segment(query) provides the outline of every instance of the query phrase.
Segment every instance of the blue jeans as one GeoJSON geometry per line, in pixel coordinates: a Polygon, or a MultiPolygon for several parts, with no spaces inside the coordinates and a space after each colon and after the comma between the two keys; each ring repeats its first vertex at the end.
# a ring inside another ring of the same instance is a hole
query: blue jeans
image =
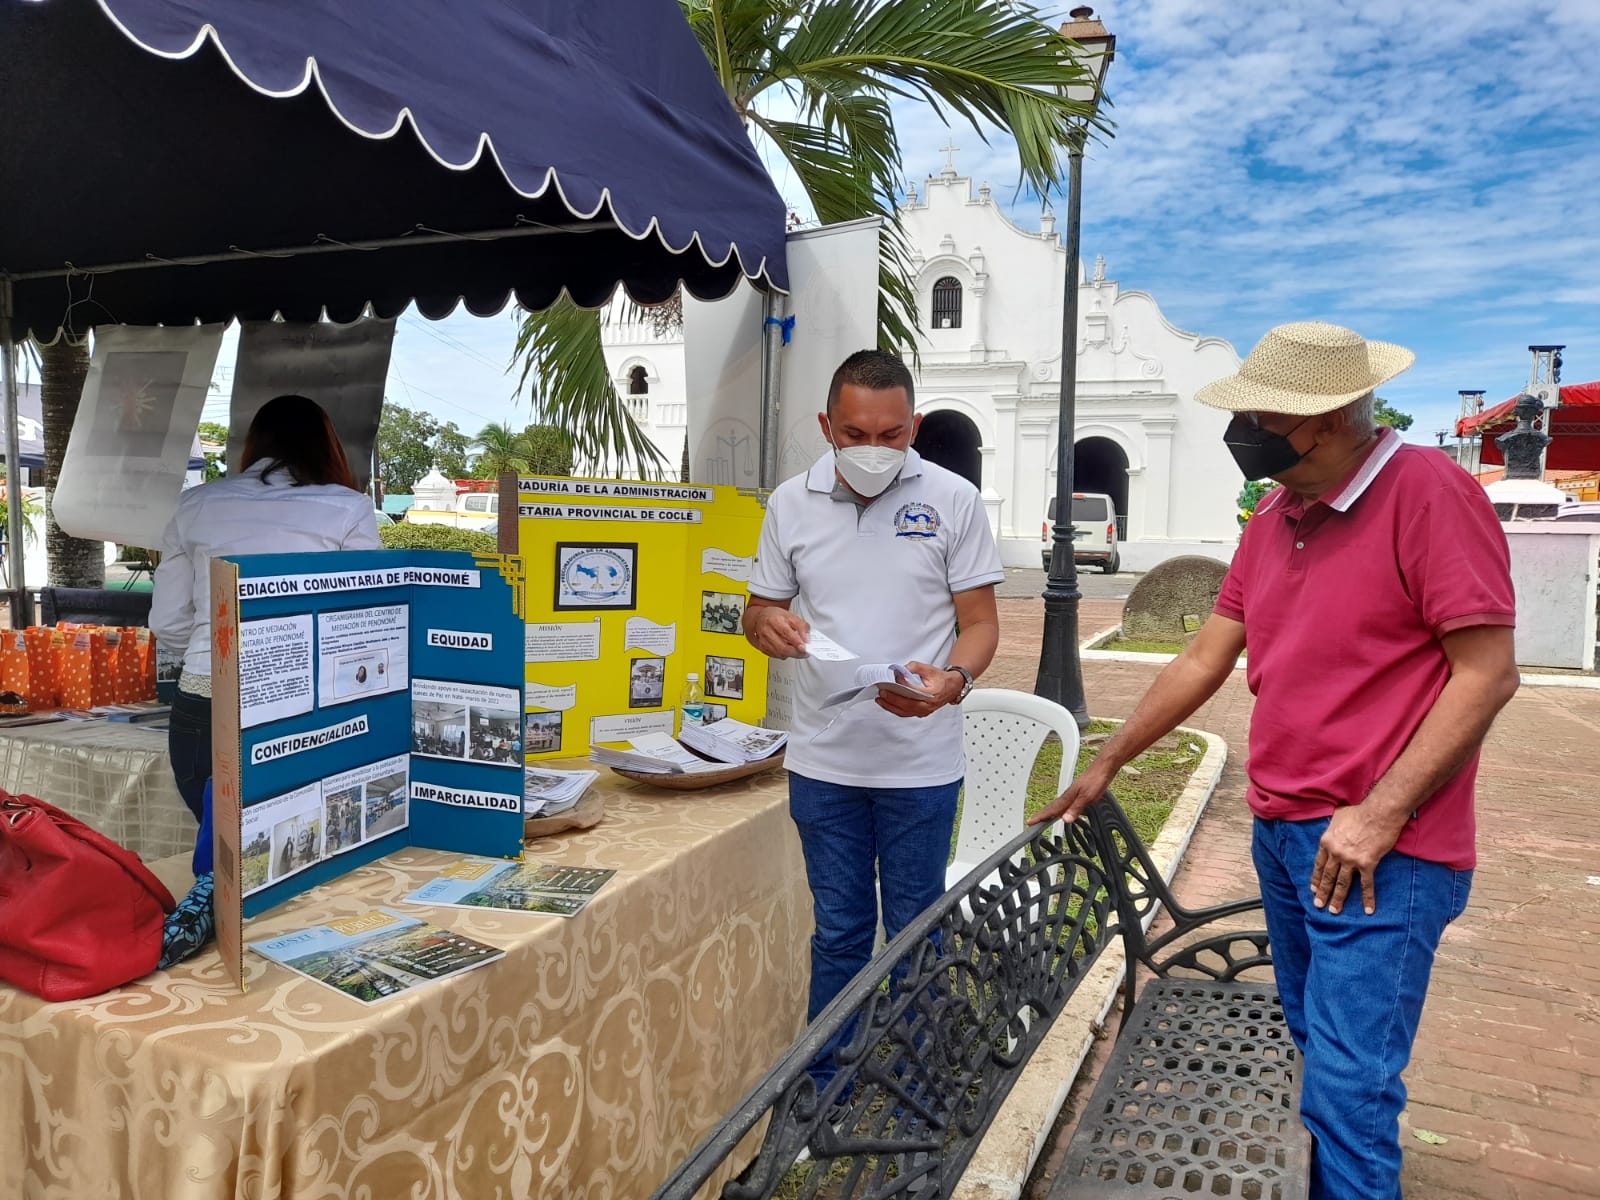
{"type": "Polygon", "coordinates": [[[1407,1099],[1401,1073],[1407,1063],[1420,1018],[1435,952],[1444,929],[1465,907],[1473,874],[1392,851],[1375,870],[1375,914],[1365,914],[1357,881],[1338,916],[1314,906],[1310,884],[1320,838],[1329,825],[1327,818],[1305,821],[1255,820],[1252,851],[1261,886],[1276,978],[1289,1030],[1303,1058],[1302,1118],[1315,1140],[1311,1200],[1400,1200],[1399,1116],[1407,1099]]]}
{"type": "Polygon", "coordinates": [[[205,784],[211,776],[212,759],[211,699],[177,690],[172,701],[169,722],[169,758],[181,798],[198,821],[202,819],[205,784]]]}
{"type": "MultiPolygon", "coordinates": [[[[833,784],[790,773],[790,814],[799,831],[814,907],[815,931],[812,938],[808,1020],[813,1020],[872,958],[879,913],[879,893],[886,937],[891,940],[943,894],[960,781],[934,787],[876,788],[833,784]]],[[[811,1072],[820,1090],[834,1075],[832,1055],[854,1030],[848,1026],[828,1042],[811,1072]]]]}

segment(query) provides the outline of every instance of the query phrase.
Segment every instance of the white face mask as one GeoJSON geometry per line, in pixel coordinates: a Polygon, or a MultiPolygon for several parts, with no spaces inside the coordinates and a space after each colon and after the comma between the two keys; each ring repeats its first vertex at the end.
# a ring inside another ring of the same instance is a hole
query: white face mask
{"type": "Polygon", "coordinates": [[[905,462],[906,451],[882,446],[854,446],[842,448],[835,447],[836,466],[845,483],[859,495],[872,499],[885,491],[899,474],[905,462]]]}

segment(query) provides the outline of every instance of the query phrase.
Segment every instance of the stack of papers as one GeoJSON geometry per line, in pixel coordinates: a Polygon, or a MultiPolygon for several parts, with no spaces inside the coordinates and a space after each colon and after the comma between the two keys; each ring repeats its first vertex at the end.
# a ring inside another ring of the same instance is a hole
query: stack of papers
{"type": "Polygon", "coordinates": [[[598,776],[598,772],[585,770],[571,771],[549,769],[529,766],[525,768],[524,799],[525,816],[553,816],[574,807],[598,776]]]}
{"type": "Polygon", "coordinates": [[[708,772],[723,769],[722,761],[709,761],[696,755],[666,733],[652,733],[625,742],[626,750],[597,745],[591,748],[590,760],[608,766],[647,774],[687,774],[708,772]]]}
{"type": "Polygon", "coordinates": [[[691,748],[720,762],[740,764],[756,762],[771,757],[786,745],[788,735],[785,731],[760,728],[731,718],[724,718],[705,725],[685,725],[681,740],[691,748]]]}

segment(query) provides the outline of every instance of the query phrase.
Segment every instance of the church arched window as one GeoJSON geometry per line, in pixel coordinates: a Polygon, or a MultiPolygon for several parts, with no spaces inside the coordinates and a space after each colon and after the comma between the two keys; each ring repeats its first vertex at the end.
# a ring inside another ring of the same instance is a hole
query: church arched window
{"type": "Polygon", "coordinates": [[[635,365],[629,373],[628,394],[633,395],[648,395],[648,384],[646,368],[641,365],[635,365]]]}
{"type": "Polygon", "coordinates": [[[958,280],[950,276],[944,276],[935,282],[932,293],[932,327],[936,329],[955,329],[961,327],[962,297],[962,287],[958,280]]]}

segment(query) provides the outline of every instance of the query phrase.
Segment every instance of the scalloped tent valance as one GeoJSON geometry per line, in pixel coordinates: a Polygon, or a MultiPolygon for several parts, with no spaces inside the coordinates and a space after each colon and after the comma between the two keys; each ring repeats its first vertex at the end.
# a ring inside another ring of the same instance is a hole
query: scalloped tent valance
{"type": "Polygon", "coordinates": [[[680,282],[701,299],[726,295],[742,279],[783,291],[785,207],[674,0],[186,0],[0,0],[0,272],[14,279],[14,337],[110,321],[143,324],[271,318],[355,320],[366,308],[393,317],[414,299],[425,316],[442,317],[460,302],[481,315],[501,310],[511,292],[527,307],[544,308],[565,290],[586,307],[603,303],[619,282],[644,303],[667,298],[680,282]]]}

